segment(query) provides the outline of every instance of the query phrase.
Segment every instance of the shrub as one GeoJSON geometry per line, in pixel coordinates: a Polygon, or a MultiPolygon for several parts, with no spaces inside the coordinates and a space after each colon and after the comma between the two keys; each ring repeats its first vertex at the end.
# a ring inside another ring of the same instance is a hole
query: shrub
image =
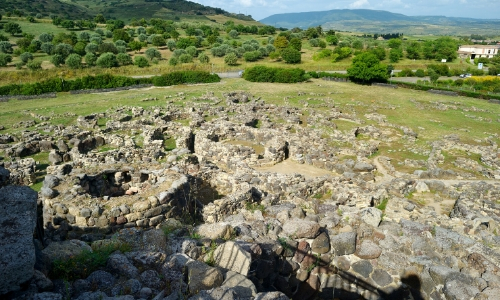
{"type": "Polygon", "coordinates": [[[97,57],[95,54],[90,52],[85,55],[85,63],[89,66],[94,66],[96,65],[97,57]]]}
{"type": "Polygon", "coordinates": [[[199,61],[204,64],[205,64],[209,63],[210,59],[209,60],[209,56],[204,53],[201,53],[198,57],[199,61]]]}
{"type": "Polygon", "coordinates": [[[237,63],[238,58],[236,54],[234,53],[228,53],[224,58],[224,62],[229,65],[236,65],[237,63]]]}
{"type": "Polygon", "coordinates": [[[179,62],[182,63],[189,63],[193,61],[193,57],[190,55],[186,53],[187,54],[183,54],[178,57],[179,62]]]}
{"type": "Polygon", "coordinates": [[[172,51],[176,48],[176,42],[173,40],[168,40],[167,45],[167,46],[171,52],[172,51]]]}
{"type": "Polygon", "coordinates": [[[25,52],[20,55],[21,62],[22,61],[25,65],[29,60],[33,60],[33,56],[32,53],[28,52],[25,52]]]}
{"type": "Polygon", "coordinates": [[[151,82],[156,86],[166,86],[182,84],[189,83],[210,83],[219,82],[220,80],[219,76],[215,74],[210,74],[209,72],[201,71],[177,71],[179,72],[174,72],[154,77],[151,82]]]}
{"type": "Polygon", "coordinates": [[[254,82],[269,82],[292,83],[301,82],[307,80],[309,76],[304,70],[296,68],[295,69],[275,68],[271,68],[263,66],[254,66],[256,67],[247,68],[242,76],[246,80],[254,82]]]}
{"type": "Polygon", "coordinates": [[[39,35],[39,39],[42,43],[51,42],[52,42],[52,41],[54,37],[52,34],[48,33],[43,33],[39,35]]]}
{"type": "Polygon", "coordinates": [[[64,59],[70,55],[73,51],[73,47],[71,45],[63,43],[60,43],[54,47],[54,53],[62,56],[63,58],[64,59]]]}
{"type": "Polygon", "coordinates": [[[71,54],[66,58],[65,63],[69,68],[73,69],[77,69],[81,68],[81,56],[78,54],[75,53],[71,54]]]}
{"type": "Polygon", "coordinates": [[[161,59],[161,53],[155,48],[148,48],[145,52],[146,57],[151,60],[155,58],[160,59],[161,59]]]}
{"type": "Polygon", "coordinates": [[[33,71],[37,70],[41,70],[42,68],[41,66],[42,62],[40,61],[32,61],[34,60],[27,62],[27,68],[33,71]]]}
{"type": "Polygon", "coordinates": [[[103,43],[98,46],[98,52],[101,53],[108,53],[118,54],[119,52],[115,45],[112,43],[103,43]]]}
{"type": "Polygon", "coordinates": [[[93,43],[90,43],[85,46],[85,52],[88,53],[94,53],[94,55],[97,51],[98,53],[98,45],[93,43]]]}
{"type": "Polygon", "coordinates": [[[184,49],[177,49],[173,51],[173,57],[179,58],[178,57],[184,54],[188,54],[187,53],[184,49]]]}
{"type": "Polygon", "coordinates": [[[305,76],[305,71],[301,69],[297,68],[293,68],[295,69],[278,69],[275,74],[274,82],[285,83],[293,83],[305,81],[307,79],[305,76]]]}
{"type": "Polygon", "coordinates": [[[165,46],[166,44],[166,42],[162,35],[154,35],[151,39],[151,43],[155,46],[159,47],[160,46],[165,46]]]}
{"type": "Polygon", "coordinates": [[[76,43],[73,48],[73,52],[78,54],[82,56],[83,54],[84,56],[86,52],[85,51],[86,44],[83,42],[80,41],[76,43]]]}
{"type": "Polygon", "coordinates": [[[249,52],[245,52],[243,56],[243,57],[246,62],[252,62],[256,61],[261,58],[261,53],[258,51],[253,51],[249,52]]]}
{"type": "Polygon", "coordinates": [[[175,57],[171,57],[171,59],[169,61],[169,65],[171,66],[175,66],[179,63],[177,58],[175,57]]]}
{"type": "Polygon", "coordinates": [[[185,50],[187,53],[188,54],[192,56],[192,57],[196,57],[197,55],[197,51],[196,47],[192,46],[190,46],[185,49],[185,50]]]}
{"type": "Polygon", "coordinates": [[[233,29],[234,30],[231,30],[228,34],[231,38],[235,39],[238,38],[239,34],[238,31],[237,31],[233,29]]]}
{"type": "Polygon", "coordinates": [[[425,71],[422,69],[417,69],[415,73],[415,76],[420,77],[420,78],[425,77],[425,71]]]}
{"type": "Polygon", "coordinates": [[[117,63],[116,57],[114,53],[108,52],[109,53],[104,53],[100,55],[96,62],[96,65],[103,68],[110,68],[118,66],[118,61],[117,63]]]}
{"type": "Polygon", "coordinates": [[[8,41],[0,41],[0,52],[5,53],[12,53],[13,49],[11,43],[8,41]]]}
{"type": "Polygon", "coordinates": [[[4,67],[7,66],[8,63],[12,62],[12,58],[11,55],[0,53],[0,67],[4,67]]]}
{"type": "Polygon", "coordinates": [[[294,64],[296,63],[300,63],[301,61],[301,52],[293,48],[289,47],[290,48],[283,49],[281,53],[281,56],[286,63],[294,64]]]}
{"type": "Polygon", "coordinates": [[[119,64],[123,66],[130,65],[133,63],[132,60],[132,58],[126,53],[119,53],[116,57],[119,64]]]}
{"type": "Polygon", "coordinates": [[[149,66],[149,61],[143,56],[136,56],[134,59],[134,65],[135,65],[141,68],[149,66]]]}
{"type": "Polygon", "coordinates": [[[54,66],[58,67],[62,64],[64,64],[64,60],[65,60],[63,56],[58,54],[56,54],[52,56],[50,61],[51,61],[52,64],[54,64],[54,66]]]}

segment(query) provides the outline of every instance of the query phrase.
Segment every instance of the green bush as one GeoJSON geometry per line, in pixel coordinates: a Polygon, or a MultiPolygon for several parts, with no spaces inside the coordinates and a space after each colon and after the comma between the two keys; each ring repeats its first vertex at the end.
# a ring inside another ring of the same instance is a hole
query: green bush
{"type": "Polygon", "coordinates": [[[311,77],[308,73],[307,75],[304,70],[296,68],[292,69],[278,68],[273,68],[262,66],[254,66],[256,67],[247,68],[244,73],[243,76],[244,79],[252,82],[269,82],[288,83],[292,83],[301,82],[306,80],[311,77]]]}
{"type": "Polygon", "coordinates": [[[132,58],[126,53],[119,53],[116,58],[117,58],[118,63],[123,66],[130,65],[133,63],[132,60],[132,58]]]}
{"type": "Polygon", "coordinates": [[[136,56],[134,59],[134,65],[135,65],[141,68],[149,66],[149,61],[143,56],[136,56]]]}
{"type": "Polygon", "coordinates": [[[237,65],[237,62],[238,58],[236,54],[232,52],[230,53],[228,53],[224,58],[224,62],[229,65],[237,65]]]}
{"type": "Polygon", "coordinates": [[[81,60],[82,60],[81,56],[75,53],[71,54],[70,54],[65,61],[65,63],[69,68],[74,69],[78,69],[82,67],[81,60]]]}
{"type": "Polygon", "coordinates": [[[110,52],[100,55],[96,62],[97,66],[104,68],[110,68],[118,66],[118,62],[117,62],[115,54],[114,54],[110,52]]]}
{"type": "Polygon", "coordinates": [[[42,68],[41,66],[42,62],[40,61],[32,61],[34,60],[27,62],[27,68],[33,71],[37,70],[41,70],[42,68]]]}
{"type": "Polygon", "coordinates": [[[12,56],[7,54],[0,53],[0,67],[4,67],[7,66],[8,63],[12,62],[12,56]]]}
{"type": "Polygon", "coordinates": [[[300,63],[301,61],[301,55],[300,51],[290,47],[286,48],[281,51],[281,56],[283,60],[287,63],[293,64],[300,63]]]}
{"type": "Polygon", "coordinates": [[[201,71],[179,71],[165,74],[160,76],[153,77],[152,82],[155,86],[168,86],[189,83],[210,83],[219,82],[220,80],[219,76],[215,74],[210,74],[209,72],[201,71]]]}
{"type": "Polygon", "coordinates": [[[417,69],[415,73],[416,76],[420,78],[425,77],[425,71],[422,69],[417,69]]]}
{"type": "Polygon", "coordinates": [[[25,65],[28,61],[33,60],[33,55],[29,52],[25,52],[20,55],[21,62],[22,61],[25,65]]]}

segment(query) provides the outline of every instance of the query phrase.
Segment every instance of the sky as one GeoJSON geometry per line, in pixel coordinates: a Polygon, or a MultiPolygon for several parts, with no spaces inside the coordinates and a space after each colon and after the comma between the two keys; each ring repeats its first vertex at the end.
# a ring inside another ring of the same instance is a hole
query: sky
{"type": "Polygon", "coordinates": [[[208,6],[221,8],[229,12],[250,15],[257,21],[274,14],[296,12],[323,11],[335,9],[365,9],[384,10],[411,16],[433,16],[462,17],[486,19],[500,19],[500,0],[339,0],[241,0],[189,0],[208,6]]]}

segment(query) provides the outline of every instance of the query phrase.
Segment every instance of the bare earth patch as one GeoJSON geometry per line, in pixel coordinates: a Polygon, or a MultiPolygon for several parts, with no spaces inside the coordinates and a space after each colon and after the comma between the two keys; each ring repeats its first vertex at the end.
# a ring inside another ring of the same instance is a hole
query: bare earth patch
{"type": "Polygon", "coordinates": [[[333,173],[329,171],[305,164],[301,164],[288,160],[274,165],[271,167],[255,168],[260,171],[264,171],[273,172],[281,174],[291,174],[298,173],[304,176],[305,178],[310,179],[326,175],[332,175],[333,173]]]}

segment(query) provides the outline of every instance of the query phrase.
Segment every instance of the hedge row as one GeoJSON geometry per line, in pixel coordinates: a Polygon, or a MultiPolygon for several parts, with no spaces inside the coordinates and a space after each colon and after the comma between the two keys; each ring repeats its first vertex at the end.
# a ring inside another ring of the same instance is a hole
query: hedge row
{"type": "Polygon", "coordinates": [[[243,79],[253,82],[265,82],[288,83],[293,83],[302,82],[308,80],[310,77],[304,70],[297,68],[290,69],[286,68],[274,68],[262,66],[254,66],[256,67],[247,68],[243,74],[243,79]]]}
{"type": "Polygon", "coordinates": [[[75,90],[100,89],[105,89],[147,84],[152,84],[156,86],[164,86],[189,83],[206,83],[219,82],[220,78],[216,75],[201,71],[180,71],[149,78],[134,78],[122,76],[116,76],[108,74],[93,76],[87,76],[71,80],[66,80],[59,78],[53,78],[40,82],[34,83],[6,85],[0,87],[0,95],[37,95],[54,92],[67,92],[75,90]]]}
{"type": "Polygon", "coordinates": [[[397,84],[399,87],[412,89],[417,90],[429,91],[430,89],[437,90],[455,92],[460,96],[475,98],[482,99],[495,99],[500,100],[500,96],[496,95],[491,95],[485,94],[478,92],[463,90],[457,90],[444,88],[440,87],[420,85],[419,84],[404,82],[398,82],[397,84]]]}

